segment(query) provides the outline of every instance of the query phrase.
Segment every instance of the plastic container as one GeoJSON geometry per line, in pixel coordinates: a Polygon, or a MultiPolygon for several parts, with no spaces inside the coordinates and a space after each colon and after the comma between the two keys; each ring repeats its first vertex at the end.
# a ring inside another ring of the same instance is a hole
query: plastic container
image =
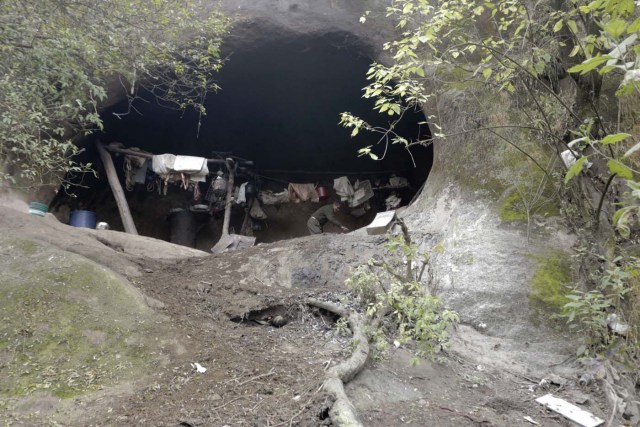
{"type": "Polygon", "coordinates": [[[82,210],[77,210],[75,211],[71,211],[70,216],[70,225],[75,227],[95,229],[97,221],[96,218],[96,213],[92,211],[82,210]]]}
{"type": "Polygon", "coordinates": [[[48,211],[48,205],[42,203],[36,202],[31,202],[30,205],[29,210],[29,214],[36,216],[39,216],[44,217],[48,211]]]}
{"type": "Polygon", "coordinates": [[[317,190],[319,196],[319,200],[323,201],[328,199],[330,195],[329,188],[326,186],[319,186],[318,185],[317,190]]]}

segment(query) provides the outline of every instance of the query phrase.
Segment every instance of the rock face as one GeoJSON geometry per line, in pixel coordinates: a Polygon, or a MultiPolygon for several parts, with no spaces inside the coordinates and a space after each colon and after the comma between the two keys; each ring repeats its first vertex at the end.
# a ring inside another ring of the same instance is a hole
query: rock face
{"type": "MultiPolygon", "coordinates": [[[[557,335],[542,318],[548,317],[547,307],[538,308],[530,297],[533,285],[548,256],[565,257],[575,240],[556,220],[548,217],[538,217],[527,226],[525,220],[507,221],[500,215],[510,190],[512,169],[528,170],[534,166],[508,150],[504,143],[478,131],[434,145],[434,165],[421,196],[405,213],[406,220],[421,250],[431,253],[432,264],[429,272],[432,282],[450,305],[460,312],[463,323],[469,325],[460,342],[469,349],[478,349],[491,340],[488,335],[501,340],[501,348],[515,356],[516,361],[533,368],[538,367],[541,353],[547,353],[546,360],[559,358],[570,342],[561,334],[557,335]]],[[[260,43],[265,39],[332,32],[343,32],[357,38],[361,44],[379,53],[383,41],[393,35],[393,30],[384,19],[384,7],[390,2],[341,0],[271,1],[228,0],[221,2],[225,10],[236,14],[238,20],[230,38],[231,46],[240,46],[244,43],[260,43]],[[372,11],[364,26],[358,20],[366,10],[372,11]]],[[[482,94],[482,88],[456,88],[440,99],[439,104],[425,107],[426,116],[438,110],[440,123],[446,131],[452,133],[518,113],[496,94],[482,94]],[[469,94],[476,91],[474,97],[492,106],[493,110],[475,114],[469,94]]],[[[522,135],[510,135],[521,144],[535,143],[522,135]]],[[[566,96],[573,96],[569,87],[565,92],[566,96]]]]}
{"type": "Polygon", "coordinates": [[[222,9],[237,20],[229,40],[232,45],[247,43],[255,44],[266,38],[276,37],[285,35],[290,36],[297,34],[319,34],[333,32],[343,32],[352,34],[367,41],[371,46],[380,47],[383,34],[390,29],[371,25],[364,26],[358,21],[365,11],[382,11],[387,2],[379,0],[368,1],[360,0],[222,0],[221,5],[222,9]]]}
{"type": "MultiPolygon", "coordinates": [[[[410,228],[415,234],[421,250],[431,255],[430,276],[433,284],[449,305],[460,313],[464,327],[460,329],[458,349],[480,355],[488,355],[487,363],[499,364],[505,361],[526,370],[546,370],[550,361],[561,362],[576,344],[566,329],[549,321],[553,314],[558,312],[565,301],[544,297],[547,292],[562,295],[571,287],[571,273],[568,262],[576,237],[568,232],[557,214],[557,208],[549,209],[545,215],[533,215],[528,224],[525,212],[511,216],[509,197],[519,184],[514,177],[524,172],[538,179],[542,174],[526,157],[513,151],[508,144],[486,132],[463,132],[482,123],[489,127],[502,117],[520,114],[519,109],[493,94],[483,93],[482,89],[470,88],[468,93],[453,89],[441,97],[437,109],[445,134],[463,134],[434,144],[434,163],[423,192],[418,199],[404,214],[410,228]],[[488,108],[474,110],[473,96],[488,108]]],[[[528,150],[539,150],[542,144],[515,133],[507,136],[528,150]]],[[[535,151],[537,158],[550,158],[548,153],[535,151]]]]}

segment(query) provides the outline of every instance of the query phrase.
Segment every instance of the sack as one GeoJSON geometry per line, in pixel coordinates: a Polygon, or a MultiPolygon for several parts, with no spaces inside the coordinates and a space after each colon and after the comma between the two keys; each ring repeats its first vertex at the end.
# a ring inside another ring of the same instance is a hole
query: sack
{"type": "Polygon", "coordinates": [[[258,201],[254,199],[251,206],[249,214],[251,218],[258,220],[264,220],[268,218],[266,214],[262,209],[259,202],[258,201]]]}
{"type": "Polygon", "coordinates": [[[265,205],[277,205],[287,203],[289,202],[289,191],[285,190],[279,193],[275,193],[268,191],[263,191],[259,193],[259,197],[265,205]]]}

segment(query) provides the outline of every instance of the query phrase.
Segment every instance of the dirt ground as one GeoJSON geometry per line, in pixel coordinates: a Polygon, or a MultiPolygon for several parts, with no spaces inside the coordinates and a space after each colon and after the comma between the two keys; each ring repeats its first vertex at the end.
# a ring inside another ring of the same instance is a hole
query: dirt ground
{"type": "MultiPolygon", "coordinates": [[[[114,247],[105,243],[105,235],[64,226],[52,220],[39,226],[62,239],[90,249],[89,240],[105,247],[102,252],[83,250],[94,259],[107,259],[110,268],[126,276],[131,284],[147,297],[148,304],[166,319],[166,336],[156,336],[156,341],[172,336],[175,341],[166,363],[158,363],[151,375],[133,383],[123,382],[86,395],[62,400],[42,393],[17,400],[0,399],[0,421],[7,425],[121,426],[130,425],[179,426],[311,426],[332,425],[327,413],[332,401],[320,388],[327,369],[350,356],[351,339],[337,331],[334,317],[305,305],[307,297],[341,303],[347,293],[343,280],[349,266],[364,260],[381,245],[382,240],[344,235],[325,235],[257,246],[242,252],[205,256],[187,253],[175,260],[147,255],[125,256],[129,246],[114,247]],[[287,323],[279,328],[271,324],[280,315],[287,323]],[[285,266],[298,269],[287,277],[282,271],[285,266]],[[196,363],[207,369],[198,373],[196,363]]],[[[571,401],[584,403],[586,409],[605,419],[607,410],[599,390],[594,388],[580,389],[574,377],[540,383],[544,379],[486,365],[454,351],[443,352],[434,359],[412,367],[408,349],[395,349],[384,364],[373,361],[346,388],[365,426],[529,426],[526,416],[545,426],[571,426],[569,422],[541,407],[534,399],[548,392],[571,401]]],[[[24,239],[34,232],[38,219],[13,215],[11,220],[5,214],[0,224],[4,230],[18,230],[24,239]]],[[[166,245],[158,252],[171,250],[166,245]]]]}
{"type": "MultiPolygon", "coordinates": [[[[161,312],[171,318],[173,327],[180,331],[184,353],[174,354],[169,366],[161,367],[147,383],[95,398],[77,400],[68,414],[75,418],[70,425],[251,426],[308,426],[331,425],[330,419],[326,419],[331,400],[321,391],[324,371],[349,356],[349,337],[338,334],[331,317],[310,309],[303,304],[306,297],[334,300],[345,290],[338,284],[322,289],[287,289],[266,287],[259,282],[240,284],[236,277],[219,278],[236,267],[222,258],[207,258],[173,263],[147,261],[143,265],[145,275],[133,281],[144,293],[162,302],[161,312]],[[277,328],[267,322],[279,314],[289,320],[285,326],[277,328]],[[191,365],[197,362],[208,370],[199,374],[191,365]]],[[[443,354],[434,362],[425,361],[414,368],[407,352],[401,350],[394,353],[388,363],[371,365],[347,388],[366,426],[479,426],[504,426],[531,425],[522,417],[529,416],[546,426],[571,426],[568,422],[546,411],[533,399],[548,390],[535,390],[538,380],[498,371],[476,365],[453,354],[443,354]]],[[[549,392],[559,391],[559,386],[550,385],[549,392]]]]}

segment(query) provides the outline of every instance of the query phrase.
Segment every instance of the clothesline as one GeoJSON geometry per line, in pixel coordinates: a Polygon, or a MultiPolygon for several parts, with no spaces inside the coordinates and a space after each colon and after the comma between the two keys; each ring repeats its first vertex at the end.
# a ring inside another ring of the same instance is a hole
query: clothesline
{"type": "Polygon", "coordinates": [[[391,174],[395,174],[407,172],[407,170],[394,170],[372,171],[320,171],[298,170],[260,170],[261,173],[282,174],[293,174],[297,175],[301,174],[310,175],[332,175],[336,176],[351,175],[370,175],[391,174]]]}
{"type": "MultiPolygon", "coordinates": [[[[104,148],[109,151],[116,153],[125,154],[144,158],[149,159],[153,158],[154,154],[135,150],[113,147],[109,145],[104,145],[104,148]]],[[[222,159],[206,159],[207,163],[226,165],[226,160],[222,159]]],[[[236,163],[244,164],[245,165],[250,166],[254,163],[251,161],[247,161],[243,160],[236,163]]]]}

